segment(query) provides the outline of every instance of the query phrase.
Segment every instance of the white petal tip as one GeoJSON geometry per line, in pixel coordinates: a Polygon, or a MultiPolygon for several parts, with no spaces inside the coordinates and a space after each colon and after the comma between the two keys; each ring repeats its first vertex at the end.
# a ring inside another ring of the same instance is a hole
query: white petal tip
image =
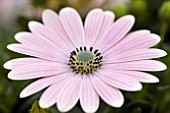
{"type": "Polygon", "coordinates": [[[12,73],[14,72],[10,71],[8,74],[8,78],[12,80],[15,80],[15,78],[12,73]]]}
{"type": "Polygon", "coordinates": [[[159,43],[161,40],[160,36],[156,34],[152,34],[150,35],[154,38],[157,43],[159,43]]]}
{"type": "Polygon", "coordinates": [[[113,12],[109,11],[105,11],[104,13],[106,13],[104,14],[109,16],[109,14],[111,18],[112,16],[113,20],[115,18],[115,14],[113,12]]]}
{"type": "Polygon", "coordinates": [[[57,103],[57,107],[60,112],[67,112],[71,110],[74,106],[63,105],[59,105],[59,103],[57,103]]]}
{"type": "Polygon", "coordinates": [[[166,56],[167,54],[167,52],[162,50],[162,56],[166,56]]]}
{"type": "Polygon", "coordinates": [[[11,71],[8,73],[8,78],[12,80],[23,80],[25,79],[15,76],[17,75],[13,73],[15,72],[11,71]]]}
{"type": "Polygon", "coordinates": [[[32,28],[35,24],[37,22],[33,21],[30,21],[28,24],[29,28],[32,28]]]}
{"type": "Polygon", "coordinates": [[[124,99],[119,101],[118,101],[115,103],[114,101],[113,105],[110,105],[117,108],[123,107],[122,106],[124,102],[124,99]]]}
{"type": "Polygon", "coordinates": [[[142,84],[140,83],[139,85],[135,85],[137,86],[133,89],[137,89],[135,90],[138,91],[142,90],[142,84]]]}
{"type": "Polygon", "coordinates": [[[61,112],[67,112],[71,109],[67,109],[63,107],[58,107],[58,110],[61,112]]]}
{"type": "Polygon", "coordinates": [[[163,55],[166,56],[167,56],[167,52],[165,51],[163,51],[163,55]]]}
{"type": "Polygon", "coordinates": [[[16,33],[14,37],[17,41],[18,40],[19,36],[20,38],[22,33],[18,32],[20,33],[16,33]]]}
{"type": "Polygon", "coordinates": [[[113,15],[115,14],[111,11],[105,11],[104,13],[107,15],[113,15]]]}
{"type": "Polygon", "coordinates": [[[93,108],[91,106],[84,108],[83,106],[82,108],[85,113],[94,113],[98,110],[99,104],[97,107],[93,108]]]}
{"type": "Polygon", "coordinates": [[[123,17],[130,21],[132,21],[134,24],[135,18],[135,17],[131,15],[128,15],[123,17]]]}
{"type": "Polygon", "coordinates": [[[76,11],[77,12],[74,8],[68,7],[64,8],[59,12],[59,14],[70,11],[76,11]]]}
{"type": "Polygon", "coordinates": [[[140,82],[139,84],[132,86],[134,87],[127,91],[138,91],[142,90],[142,84],[140,82]]]}
{"type": "Polygon", "coordinates": [[[144,83],[158,83],[159,81],[160,80],[156,77],[152,75],[149,75],[149,76],[145,78],[146,79],[140,82],[144,83]]]}
{"type": "Polygon", "coordinates": [[[40,107],[45,109],[51,107],[53,105],[44,104],[46,103],[41,102],[41,101],[40,99],[39,104],[40,107]]]}
{"type": "Polygon", "coordinates": [[[26,90],[27,89],[23,89],[20,94],[19,96],[20,98],[24,98],[30,95],[28,93],[26,90]]]}
{"type": "Polygon", "coordinates": [[[49,9],[47,9],[43,11],[42,15],[43,19],[46,17],[48,17],[48,15],[53,14],[57,14],[55,12],[49,9]]]}
{"type": "Polygon", "coordinates": [[[11,75],[8,74],[8,78],[11,80],[20,80],[16,78],[11,75]]]}
{"type": "Polygon", "coordinates": [[[90,11],[91,12],[103,12],[103,10],[99,8],[97,8],[90,11]]]}
{"type": "Polygon", "coordinates": [[[151,34],[150,33],[152,32],[150,30],[144,29],[139,31],[145,33],[151,34]]]}
{"type": "Polygon", "coordinates": [[[10,62],[7,62],[2,66],[6,69],[11,69],[9,63],[10,62]]]}
{"type": "Polygon", "coordinates": [[[167,55],[167,52],[163,50],[159,49],[152,49],[160,56],[156,58],[167,56],[165,55],[167,55]]]}
{"type": "Polygon", "coordinates": [[[160,71],[163,71],[167,69],[167,66],[166,65],[162,63],[162,65],[160,65],[160,71]]]}
{"type": "Polygon", "coordinates": [[[23,92],[21,92],[19,96],[20,98],[24,98],[28,96],[23,92]]]}
{"type": "Polygon", "coordinates": [[[22,90],[19,96],[20,98],[24,98],[29,96],[34,93],[31,92],[26,88],[22,90]]]}
{"type": "Polygon", "coordinates": [[[32,31],[33,30],[35,26],[44,26],[40,23],[35,21],[30,21],[28,24],[29,29],[32,31]]]}
{"type": "Polygon", "coordinates": [[[152,80],[151,78],[150,83],[158,83],[159,81],[160,80],[156,77],[152,77],[152,80]]]}
{"type": "Polygon", "coordinates": [[[49,9],[45,9],[43,12],[43,14],[54,12],[55,11],[53,11],[49,9]]]}
{"type": "Polygon", "coordinates": [[[163,71],[167,69],[167,66],[163,63],[159,61],[155,61],[158,62],[157,66],[157,70],[154,71],[163,71]]]}
{"type": "Polygon", "coordinates": [[[88,109],[83,111],[86,113],[94,113],[98,110],[94,110],[88,109]]]}
{"type": "Polygon", "coordinates": [[[137,85],[134,85],[127,89],[121,89],[127,91],[133,91],[131,92],[136,91],[140,91],[142,88],[142,84],[138,82],[138,83],[135,84],[137,85]]]}
{"type": "Polygon", "coordinates": [[[6,47],[10,50],[14,49],[13,48],[13,44],[11,44],[6,47]]]}

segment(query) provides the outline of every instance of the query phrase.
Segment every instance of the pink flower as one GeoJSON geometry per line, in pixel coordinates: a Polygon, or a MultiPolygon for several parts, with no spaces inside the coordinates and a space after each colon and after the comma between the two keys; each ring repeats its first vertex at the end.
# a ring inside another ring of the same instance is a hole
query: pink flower
{"type": "Polygon", "coordinates": [[[15,28],[14,29],[18,28],[17,22],[16,21],[19,16],[23,16],[29,18],[30,18],[34,17],[39,18],[39,14],[42,12],[42,8],[36,8],[32,6],[31,1],[32,0],[0,0],[0,16],[1,14],[0,18],[1,22],[0,20],[0,26],[3,28],[10,30],[11,26],[13,26],[17,27],[15,28]],[[10,26],[7,26],[6,24],[7,22],[10,26]]]}
{"type": "Polygon", "coordinates": [[[127,34],[134,24],[134,17],[130,15],[124,16],[114,22],[115,15],[112,12],[99,9],[95,9],[89,12],[85,21],[84,28],[80,17],[76,10],[69,8],[65,8],[60,11],[59,15],[50,10],[45,10],[43,13],[43,24],[36,22],[30,22],[29,25],[31,32],[21,32],[15,35],[15,39],[20,43],[8,45],[8,49],[20,53],[35,57],[24,58],[20,58],[9,61],[4,65],[5,68],[12,70],[8,75],[9,78],[13,80],[23,80],[40,78],[25,88],[20,95],[21,98],[29,96],[47,87],[48,87],[41,96],[39,103],[42,108],[48,108],[56,103],[59,110],[63,112],[68,111],[74,107],[79,100],[84,112],[96,112],[99,106],[99,96],[109,105],[115,107],[121,107],[124,102],[123,96],[120,90],[131,91],[139,91],[142,87],[141,83],[154,83],[159,82],[159,79],[152,75],[141,71],[161,71],[166,69],[166,65],[158,61],[149,59],[166,56],[166,52],[162,50],[151,48],[153,46],[157,44],[160,40],[159,36],[151,33],[147,30],[142,30],[136,31],[127,35],[127,34]]]}

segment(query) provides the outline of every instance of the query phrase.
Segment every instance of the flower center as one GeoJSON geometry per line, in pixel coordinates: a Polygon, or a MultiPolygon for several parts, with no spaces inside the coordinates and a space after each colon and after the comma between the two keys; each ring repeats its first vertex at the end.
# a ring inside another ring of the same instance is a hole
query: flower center
{"type": "Polygon", "coordinates": [[[82,51],[78,53],[77,58],[78,60],[83,62],[87,62],[93,59],[94,56],[91,52],[87,51],[82,51]]]}
{"type": "Polygon", "coordinates": [[[93,52],[93,47],[90,47],[90,50],[87,50],[86,47],[82,48],[81,46],[80,49],[76,48],[76,51],[72,51],[70,57],[70,59],[68,65],[70,65],[71,68],[74,72],[84,74],[91,74],[95,71],[102,66],[102,58],[104,58],[100,55],[102,54],[97,51],[99,50],[94,50],[93,52]]]}

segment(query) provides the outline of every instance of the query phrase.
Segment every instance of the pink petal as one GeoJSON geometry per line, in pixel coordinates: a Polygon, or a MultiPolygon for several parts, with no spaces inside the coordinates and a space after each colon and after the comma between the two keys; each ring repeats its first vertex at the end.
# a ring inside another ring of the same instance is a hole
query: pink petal
{"type": "Polygon", "coordinates": [[[37,58],[16,58],[18,59],[14,59],[9,61],[4,64],[4,68],[9,69],[15,69],[21,67],[25,65],[35,64],[42,63],[53,63],[53,61],[50,61],[37,58]]]}
{"type": "Polygon", "coordinates": [[[68,73],[64,73],[64,74],[53,76],[40,79],[32,83],[25,88],[24,87],[24,91],[23,89],[21,93],[20,92],[20,97],[23,98],[31,95],[47,87],[52,84],[56,83],[66,78],[68,73]]]}
{"type": "Polygon", "coordinates": [[[46,38],[45,38],[42,36],[38,35],[28,32],[20,32],[15,35],[15,39],[21,43],[26,44],[37,45],[43,47],[45,45],[50,48],[51,47],[52,48],[56,48],[56,45],[50,41],[46,38]]]}
{"type": "Polygon", "coordinates": [[[139,61],[127,62],[122,63],[110,64],[104,64],[106,65],[102,67],[105,69],[109,69],[118,70],[131,70],[146,71],[162,71],[166,69],[167,69],[166,65],[158,61],[152,60],[143,60],[139,61]]]}
{"type": "Polygon", "coordinates": [[[89,77],[89,75],[85,75],[85,76],[81,85],[80,96],[80,103],[84,112],[88,113],[92,113],[96,112],[99,106],[99,97],[94,88],[89,77]]]}
{"type": "MultiPolygon", "coordinates": [[[[135,39],[138,40],[140,36],[141,37],[148,36],[150,35],[150,31],[146,30],[138,30],[140,31],[136,31],[129,34],[118,43],[113,47],[109,49],[103,53],[101,53],[105,56],[107,56],[108,54],[108,56],[114,53],[114,54],[121,53],[123,52],[119,52],[119,49],[120,51],[125,44],[129,44],[130,43],[131,45],[131,41],[132,43],[135,39]]],[[[129,47],[128,45],[127,47],[129,47]]],[[[134,47],[133,49],[135,49],[134,47]]]]}
{"type": "Polygon", "coordinates": [[[122,17],[120,19],[115,22],[110,30],[108,30],[108,32],[105,36],[105,37],[102,42],[103,43],[99,43],[101,51],[103,52],[110,48],[123,38],[129,31],[132,27],[134,23],[134,17],[130,15],[122,17]]]}
{"type": "Polygon", "coordinates": [[[76,10],[72,8],[65,8],[61,10],[60,13],[60,19],[65,30],[72,42],[75,42],[73,43],[77,46],[75,47],[80,47],[84,45],[84,41],[85,41],[84,37],[84,33],[83,24],[80,16],[76,10]]]}
{"type": "Polygon", "coordinates": [[[122,93],[117,89],[113,87],[112,87],[109,85],[105,83],[98,77],[96,76],[98,75],[94,75],[90,76],[95,89],[96,89],[97,92],[104,101],[111,106],[116,107],[121,107],[124,102],[124,99],[122,93]]]}
{"type": "Polygon", "coordinates": [[[56,102],[57,104],[57,100],[59,93],[64,85],[65,84],[69,82],[71,77],[74,75],[70,73],[66,73],[68,74],[66,75],[62,75],[63,77],[64,79],[64,76],[65,76],[65,79],[61,80],[62,81],[57,82],[49,87],[49,88],[45,90],[45,91],[42,95],[40,99],[39,103],[42,108],[47,108],[55,104],[56,102]]]}
{"type": "Polygon", "coordinates": [[[61,90],[57,100],[58,104],[57,102],[57,106],[59,110],[59,111],[64,112],[66,112],[72,109],[76,104],[78,100],[80,95],[79,96],[80,92],[80,87],[82,80],[82,76],[80,75],[75,75],[71,80],[70,78],[70,82],[66,83],[61,90]]]}
{"type": "Polygon", "coordinates": [[[140,50],[135,50],[129,51],[115,55],[113,54],[108,56],[110,57],[108,59],[107,56],[103,58],[105,58],[104,62],[107,63],[117,63],[130,61],[141,60],[147,59],[156,58],[162,57],[167,55],[168,54],[164,51],[159,49],[138,49],[140,50]]]}
{"type": "Polygon", "coordinates": [[[124,40],[121,41],[112,48],[105,53],[103,53],[103,55],[107,55],[108,53],[108,55],[112,53],[116,54],[114,55],[128,51],[141,49],[145,49],[151,47],[155,45],[160,41],[160,37],[158,35],[154,34],[145,33],[142,31],[137,31],[135,32],[130,34],[125,37],[124,40]]]}
{"type": "Polygon", "coordinates": [[[52,49],[50,50],[47,48],[42,48],[39,46],[33,45],[29,46],[31,45],[19,44],[11,44],[7,46],[8,49],[19,53],[28,55],[38,57],[43,59],[55,61],[62,62],[67,62],[69,58],[69,56],[65,56],[65,55],[58,52],[58,50],[55,50],[55,47],[52,51],[52,49]]]}
{"type": "Polygon", "coordinates": [[[63,39],[65,44],[68,45],[69,48],[67,49],[70,49],[71,52],[74,48],[75,50],[75,47],[73,43],[72,41],[71,43],[71,41],[67,35],[67,34],[64,29],[59,17],[54,11],[47,9],[49,10],[45,10],[43,13],[43,17],[42,15],[43,21],[45,25],[46,26],[50,28],[57,34],[58,34],[58,38],[59,38],[63,39]]]}
{"type": "Polygon", "coordinates": [[[45,77],[59,74],[69,71],[70,69],[66,64],[56,63],[58,62],[51,63],[42,62],[38,63],[32,64],[21,66],[23,67],[19,67],[15,69],[10,72],[9,71],[8,78],[15,80],[24,80],[37,78],[41,77],[45,77]]]}
{"type": "Polygon", "coordinates": [[[97,38],[99,34],[103,24],[104,16],[104,12],[100,9],[95,9],[91,11],[90,11],[87,16],[85,22],[85,36],[86,46],[91,47],[93,46],[93,44],[97,38]]]}
{"type": "Polygon", "coordinates": [[[50,41],[51,43],[55,44],[58,48],[59,49],[64,50],[68,52],[69,52],[69,48],[67,44],[62,38],[61,33],[60,34],[56,34],[58,33],[52,30],[54,29],[48,28],[50,27],[45,26],[40,23],[32,21],[30,22],[29,23],[29,27],[32,33],[38,35],[39,37],[39,34],[42,38],[46,38],[45,39],[50,41]]]}
{"type": "Polygon", "coordinates": [[[131,77],[127,76],[123,74],[117,73],[113,70],[108,70],[104,69],[106,70],[100,71],[97,73],[96,72],[97,76],[98,76],[104,81],[110,85],[116,88],[128,91],[138,91],[142,89],[142,85],[136,80],[131,77]]]}
{"type": "Polygon", "coordinates": [[[49,40],[47,40],[49,39],[45,37],[40,35],[27,32],[20,32],[15,35],[15,39],[21,43],[27,45],[35,45],[45,49],[54,50],[55,50],[59,53],[64,54],[64,52],[67,56],[68,52],[67,52],[62,49],[62,50],[55,44],[49,40]],[[45,45],[47,46],[44,46],[45,45]]]}
{"type": "Polygon", "coordinates": [[[119,73],[124,75],[127,76],[128,76],[138,81],[145,83],[155,83],[159,82],[159,79],[156,77],[150,74],[142,72],[134,71],[130,71],[118,70],[114,70],[115,73],[119,73]]]}
{"type": "Polygon", "coordinates": [[[96,39],[94,44],[93,47],[95,47],[97,49],[102,45],[99,45],[103,42],[101,41],[105,39],[105,36],[108,30],[112,27],[115,17],[116,16],[112,13],[114,12],[109,11],[105,11],[104,13],[104,17],[102,26],[98,35],[97,39],[96,39]]]}

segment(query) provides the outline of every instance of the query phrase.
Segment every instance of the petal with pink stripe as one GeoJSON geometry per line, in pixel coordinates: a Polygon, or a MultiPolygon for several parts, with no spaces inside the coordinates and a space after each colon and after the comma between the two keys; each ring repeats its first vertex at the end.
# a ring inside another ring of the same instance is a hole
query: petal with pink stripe
{"type": "Polygon", "coordinates": [[[119,73],[124,75],[127,76],[128,76],[140,82],[147,83],[155,83],[159,82],[159,79],[156,77],[150,74],[142,72],[137,71],[133,71],[119,70],[114,70],[115,73],[119,73]]]}
{"type": "Polygon", "coordinates": [[[107,56],[103,58],[105,59],[104,62],[107,63],[115,63],[126,62],[140,60],[149,59],[162,57],[167,55],[168,54],[164,51],[159,49],[155,49],[151,48],[152,49],[142,49],[129,51],[115,55],[113,54],[108,56],[110,57],[108,59],[107,56]]]}
{"type": "Polygon", "coordinates": [[[67,34],[68,35],[72,42],[74,42],[75,46],[78,48],[84,45],[85,37],[84,38],[84,33],[83,24],[80,16],[76,10],[72,8],[65,8],[61,10],[59,14],[60,19],[63,26],[67,34]]]}
{"type": "Polygon", "coordinates": [[[113,70],[108,70],[104,69],[106,70],[100,71],[97,73],[96,74],[104,81],[108,84],[116,88],[128,91],[138,91],[142,89],[142,85],[139,83],[140,82],[130,77],[123,74],[117,73],[113,70]]]}
{"type": "Polygon", "coordinates": [[[80,75],[75,75],[75,76],[71,78],[69,82],[65,84],[61,90],[57,100],[57,106],[59,110],[59,111],[64,112],[66,112],[72,109],[76,104],[77,103],[80,96],[80,88],[82,80],[82,76],[80,75]]]}
{"type": "Polygon", "coordinates": [[[103,37],[105,37],[102,41],[100,48],[102,52],[104,52],[110,48],[122,39],[129,31],[132,27],[134,23],[134,17],[130,15],[129,15],[122,17],[118,20],[112,25],[111,29],[108,30],[108,33],[103,37]]]}
{"type": "Polygon", "coordinates": [[[85,22],[85,38],[86,46],[88,47],[92,47],[100,32],[103,26],[102,26],[104,18],[104,12],[100,9],[95,9],[91,11],[90,11],[87,16],[85,22]]]}
{"type": "Polygon", "coordinates": [[[32,64],[21,66],[23,67],[19,67],[9,72],[8,77],[9,78],[13,80],[24,80],[37,78],[51,76],[64,73],[70,70],[70,69],[66,64],[56,63],[58,62],[49,63],[45,62],[42,62],[38,63],[32,64]]]}
{"type": "Polygon", "coordinates": [[[59,17],[54,11],[48,9],[44,11],[42,15],[43,21],[45,25],[46,26],[50,28],[57,34],[58,34],[58,37],[56,38],[60,38],[63,39],[64,43],[65,44],[69,47],[63,49],[68,49],[70,51],[74,49],[75,49],[74,43],[70,40],[66,32],[65,31],[63,26],[59,17]]]}
{"type": "Polygon", "coordinates": [[[62,74],[53,76],[40,79],[32,83],[25,88],[21,91],[20,96],[22,98],[27,97],[45,88],[52,84],[59,82],[67,77],[68,73],[66,73],[62,74]]]}
{"type": "Polygon", "coordinates": [[[31,46],[27,44],[11,44],[7,46],[8,49],[19,53],[28,55],[41,58],[44,59],[53,61],[64,62],[68,61],[69,57],[68,55],[65,55],[58,52],[58,50],[55,50],[55,47],[54,49],[42,48],[39,46],[35,45],[31,45],[31,46]]]}
{"type": "Polygon", "coordinates": [[[99,106],[99,96],[95,90],[89,77],[89,75],[84,75],[84,77],[83,81],[81,85],[80,96],[80,103],[82,107],[83,110],[87,113],[92,113],[96,112],[99,106]]]}
{"type": "Polygon", "coordinates": [[[143,60],[139,61],[127,62],[121,63],[117,63],[113,64],[115,63],[111,64],[113,63],[104,64],[105,66],[101,67],[105,69],[121,70],[128,70],[143,71],[162,71],[166,69],[167,69],[166,65],[161,62],[153,60],[143,60]]]}
{"type": "Polygon", "coordinates": [[[114,23],[115,16],[113,12],[109,11],[105,11],[104,13],[104,17],[102,26],[99,33],[97,38],[94,43],[93,47],[97,49],[100,48],[102,41],[105,37],[106,34],[109,29],[111,29],[111,28],[114,23]]]}
{"type": "Polygon", "coordinates": [[[107,84],[103,81],[96,75],[91,75],[93,76],[90,76],[94,87],[97,92],[104,101],[111,106],[116,107],[120,107],[122,106],[124,102],[124,98],[121,92],[119,92],[121,91],[113,87],[111,87],[111,86],[107,84]]]}
{"type": "Polygon", "coordinates": [[[56,102],[57,104],[57,99],[61,90],[64,85],[68,83],[73,76],[75,76],[75,74],[73,73],[68,73],[63,75],[62,75],[64,79],[51,85],[50,87],[49,85],[49,89],[48,87],[43,94],[42,94],[39,102],[41,107],[43,108],[47,108],[55,104],[56,102]]]}

